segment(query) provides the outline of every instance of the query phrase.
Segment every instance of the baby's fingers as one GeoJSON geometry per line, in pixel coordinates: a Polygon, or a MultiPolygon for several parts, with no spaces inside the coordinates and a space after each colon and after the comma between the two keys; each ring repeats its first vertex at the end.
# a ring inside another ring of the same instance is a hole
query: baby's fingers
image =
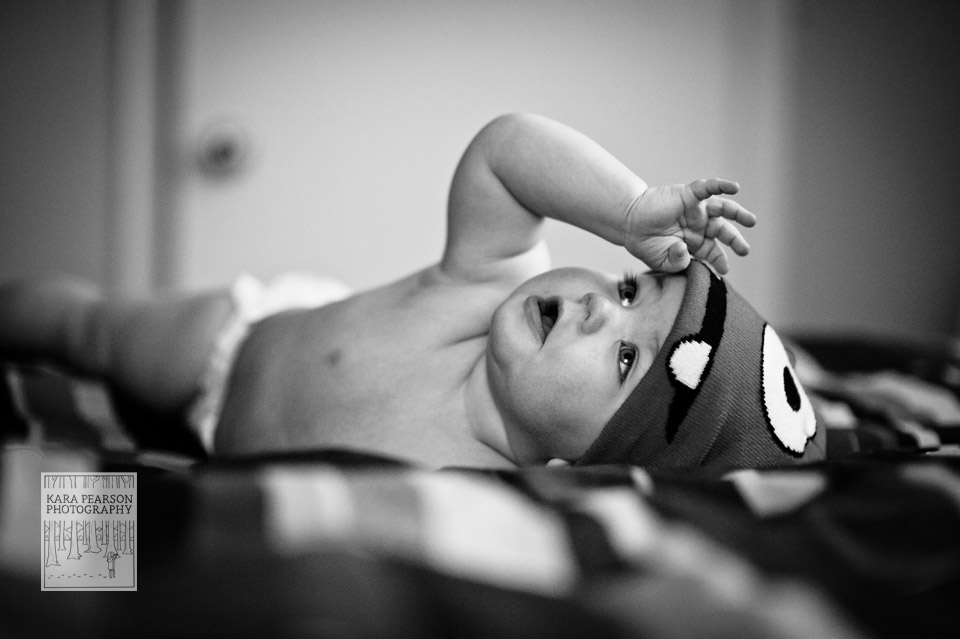
{"type": "Polygon", "coordinates": [[[756,215],[745,208],[735,201],[724,198],[711,198],[706,203],[706,209],[707,213],[710,218],[724,218],[732,220],[745,227],[751,227],[755,225],[757,220],[756,215]]]}
{"type": "Polygon", "coordinates": [[[691,257],[687,245],[682,241],[678,241],[671,245],[668,251],[666,264],[662,270],[669,272],[678,272],[684,269],[689,265],[691,257]]]}
{"type": "Polygon", "coordinates": [[[739,192],[739,184],[733,181],[717,178],[695,180],[688,185],[695,197],[700,200],[705,200],[711,196],[725,194],[731,195],[739,192]]]}
{"type": "Polygon", "coordinates": [[[726,254],[720,243],[713,241],[705,241],[694,254],[697,258],[707,262],[721,275],[725,275],[729,270],[729,265],[726,254]]]}
{"type": "Polygon", "coordinates": [[[737,255],[744,256],[748,254],[750,249],[749,245],[738,228],[724,219],[717,217],[712,217],[708,223],[705,233],[706,238],[714,238],[720,242],[729,246],[737,255]]]}

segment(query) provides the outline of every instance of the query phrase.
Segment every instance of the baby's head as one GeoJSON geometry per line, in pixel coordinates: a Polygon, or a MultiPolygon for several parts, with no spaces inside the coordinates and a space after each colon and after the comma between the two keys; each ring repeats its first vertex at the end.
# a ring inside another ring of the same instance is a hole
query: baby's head
{"type": "Polygon", "coordinates": [[[494,314],[488,353],[489,382],[505,422],[508,441],[518,463],[527,464],[558,458],[579,464],[624,463],[653,467],[707,467],[720,468],[781,466],[823,457],[824,436],[777,335],[741,297],[702,263],[694,261],[682,275],[648,274],[621,279],[582,269],[558,269],[532,279],[518,288],[494,314]]]}

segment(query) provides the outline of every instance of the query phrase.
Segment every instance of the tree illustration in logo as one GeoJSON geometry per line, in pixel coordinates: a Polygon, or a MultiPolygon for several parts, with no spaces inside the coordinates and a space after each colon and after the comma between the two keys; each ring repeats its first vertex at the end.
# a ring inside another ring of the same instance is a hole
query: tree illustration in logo
{"type": "Polygon", "coordinates": [[[60,566],[57,554],[56,529],[56,521],[44,522],[45,557],[45,566],[60,566]]]}

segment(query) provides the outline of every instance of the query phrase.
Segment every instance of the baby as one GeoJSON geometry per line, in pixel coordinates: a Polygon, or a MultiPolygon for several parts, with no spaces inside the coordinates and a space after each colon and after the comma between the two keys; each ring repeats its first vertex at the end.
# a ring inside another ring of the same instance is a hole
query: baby
{"type": "Polygon", "coordinates": [[[189,413],[189,425],[210,455],[227,456],[321,448],[349,448],[400,458],[427,467],[464,466],[505,468],[544,463],[628,463],[648,466],[733,468],[781,465],[822,458],[824,436],[775,332],[717,274],[729,270],[723,244],[743,256],[749,249],[737,225],[753,226],[756,216],[725,196],[739,191],[737,183],[716,179],[652,188],[598,145],[572,129],[542,117],[524,114],[499,117],[482,129],[461,157],[449,191],[447,243],[440,263],[385,286],[348,297],[322,288],[315,294],[241,279],[231,290],[140,302],[108,301],[93,288],[70,281],[9,285],[0,290],[0,352],[50,358],[83,374],[103,376],[122,393],[157,411],[189,413]],[[580,268],[551,269],[541,233],[545,217],[567,222],[624,247],[655,271],[618,277],[580,268]]]}

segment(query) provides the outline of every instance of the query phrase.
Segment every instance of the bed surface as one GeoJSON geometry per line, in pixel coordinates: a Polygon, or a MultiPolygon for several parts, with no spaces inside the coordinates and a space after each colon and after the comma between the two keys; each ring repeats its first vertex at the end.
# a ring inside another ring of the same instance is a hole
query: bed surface
{"type": "Polygon", "coordinates": [[[23,396],[5,398],[9,436],[0,461],[0,636],[146,637],[187,636],[358,637],[624,636],[661,637],[957,636],[960,593],[960,469],[949,397],[957,398],[946,366],[911,370],[860,365],[854,377],[834,366],[817,391],[827,408],[833,451],[825,462],[783,470],[744,470],[722,475],[613,466],[488,471],[471,469],[420,470],[395,461],[344,450],[255,459],[206,461],[186,453],[159,452],[133,444],[101,425],[79,441],[66,442],[58,433],[76,433],[75,422],[98,412],[55,384],[31,388],[34,397],[61,397],[59,412],[42,424],[22,414],[23,396]],[[138,472],[137,558],[139,580],[137,592],[41,592],[40,471],[138,472]],[[928,407],[941,401],[947,406],[934,416],[928,407]]]}

